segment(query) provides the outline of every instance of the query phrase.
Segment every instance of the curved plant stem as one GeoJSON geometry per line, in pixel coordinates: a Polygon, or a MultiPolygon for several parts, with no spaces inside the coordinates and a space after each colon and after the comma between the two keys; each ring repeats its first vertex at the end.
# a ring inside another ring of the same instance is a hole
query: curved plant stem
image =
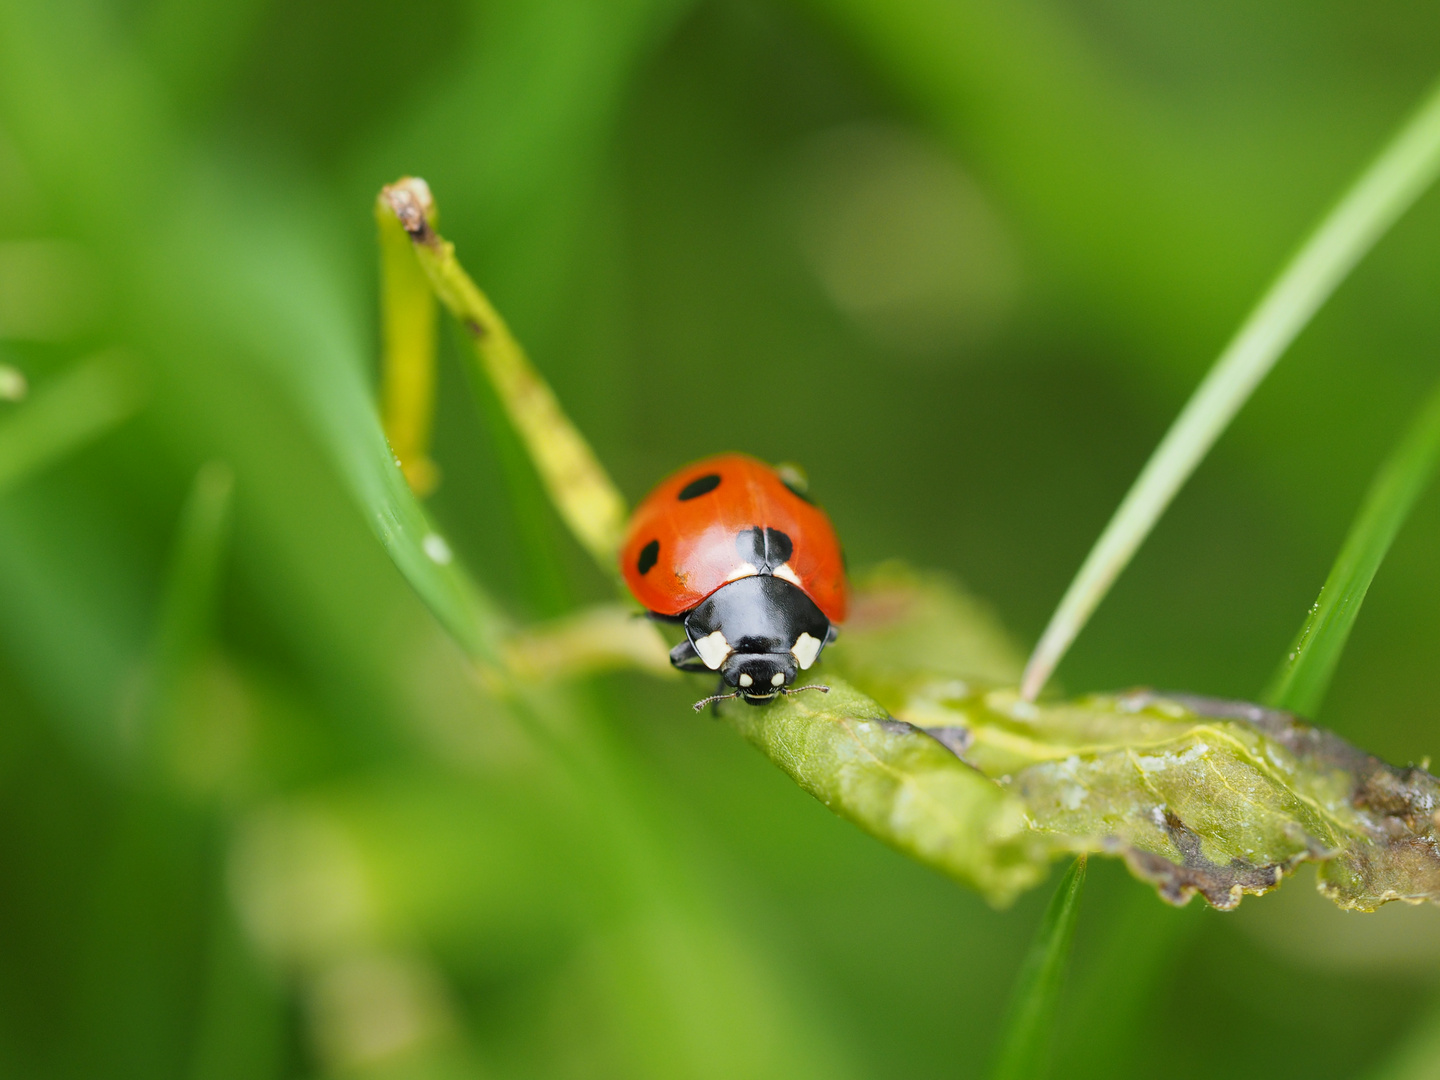
{"type": "Polygon", "coordinates": [[[1053,896],[1022,968],[1006,1026],[1001,1038],[991,1080],[1033,1080],[1044,1073],[1059,990],[1071,946],[1086,869],[1086,859],[1083,854],[1072,864],[1053,896]]]}
{"type": "Polygon", "coordinates": [[[553,503],[574,535],[608,575],[616,576],[615,557],[627,515],[625,502],[588,443],[565,414],[549,385],[537,372],[503,320],[456,259],[453,245],[441,238],[433,228],[434,204],[425,181],[409,177],[385,188],[380,195],[409,236],[417,258],[439,300],[465,328],[482,367],[527,450],[553,503]]]}
{"type": "Polygon", "coordinates": [[[1437,85],[1418,110],[1319,225],[1277,279],[1224,350],[1158,446],[1087,557],[1046,628],[1027,665],[1022,682],[1022,695],[1032,701],[1048,680],[1068,648],[1186,480],[1273,365],[1354,266],[1431,184],[1440,168],[1440,89],[1437,85]]]}
{"type": "Polygon", "coordinates": [[[1268,704],[1310,717],[1316,715],[1369,587],[1394,538],[1432,476],[1440,456],[1440,386],[1436,387],[1413,423],[1377,473],[1332,568],[1291,649],[1265,696],[1268,704]]]}

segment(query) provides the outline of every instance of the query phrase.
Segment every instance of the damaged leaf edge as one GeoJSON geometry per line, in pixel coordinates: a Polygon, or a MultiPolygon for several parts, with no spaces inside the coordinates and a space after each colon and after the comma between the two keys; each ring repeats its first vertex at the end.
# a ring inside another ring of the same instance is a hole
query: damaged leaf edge
{"type": "Polygon", "coordinates": [[[1351,853],[1363,859],[1367,848],[1382,848],[1376,816],[1385,810],[1359,801],[1361,791],[1381,774],[1407,785],[1424,776],[1440,790],[1440,782],[1423,769],[1394,767],[1293,715],[1245,702],[1138,689],[1110,695],[1094,695],[1076,704],[1123,703],[1131,710],[1169,703],[1202,719],[1180,737],[1135,744],[1094,744],[1095,750],[1150,750],[1201,736],[1227,745],[1250,767],[1325,824],[1337,840],[1351,837],[1351,845],[1332,845],[1301,825],[1303,848],[1287,858],[1257,863],[1235,858],[1228,865],[1211,861],[1201,849],[1202,836],[1167,809],[1158,791],[1156,800],[1175,851],[1173,855],[1147,850],[1112,834],[1091,840],[1043,826],[1023,798],[964,758],[970,732],[964,725],[920,725],[897,716],[869,698],[875,715],[838,714],[819,703],[795,703],[793,708],[811,723],[828,720],[838,726],[848,747],[915,803],[929,807],[935,820],[964,825],[955,808],[939,799],[915,776],[880,756],[861,736],[856,724],[875,724],[891,737],[920,737],[939,746],[958,767],[993,786],[997,800],[983,829],[996,857],[1003,846],[1026,848],[1036,873],[989,875],[979,866],[962,867],[927,854],[915,835],[886,828],[874,813],[836,799],[793,752],[782,752],[762,731],[765,717],[747,723],[749,706],[729,706],[721,713],[814,798],[892,847],[976,889],[994,906],[1003,907],[1042,878],[1054,859],[1089,854],[1121,858],[1134,876],[1154,887],[1162,901],[1182,907],[1197,895],[1219,911],[1233,910],[1245,895],[1260,896],[1276,889],[1306,861],[1321,866],[1317,891],[1344,909],[1372,912],[1387,902],[1440,902],[1440,893],[1387,888],[1350,895],[1323,870],[1351,853]],[[1282,769],[1214,721],[1230,721],[1242,725],[1294,757],[1298,770],[1315,767],[1343,772],[1352,788],[1360,828],[1341,819],[1313,797],[1296,789],[1282,769]],[[1001,825],[1006,809],[1017,809],[1025,827],[1021,836],[1001,825]]]}

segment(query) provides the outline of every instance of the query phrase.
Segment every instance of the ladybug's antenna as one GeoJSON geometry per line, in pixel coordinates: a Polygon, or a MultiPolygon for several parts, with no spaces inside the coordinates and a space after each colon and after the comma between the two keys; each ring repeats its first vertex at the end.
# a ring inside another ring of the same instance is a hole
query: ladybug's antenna
{"type": "Polygon", "coordinates": [[[735,698],[741,696],[739,691],[729,693],[713,695],[695,703],[693,707],[696,712],[703,710],[705,706],[723,700],[735,698]]]}
{"type": "MultiPolygon", "coordinates": [[[[713,695],[695,703],[694,709],[698,712],[708,705],[723,700],[732,699],[742,696],[742,692],[738,690],[730,693],[713,695]]],[[[780,688],[775,693],[787,695],[807,690],[815,690],[829,694],[830,687],[817,684],[811,684],[805,686],[790,688],[780,688]]]]}

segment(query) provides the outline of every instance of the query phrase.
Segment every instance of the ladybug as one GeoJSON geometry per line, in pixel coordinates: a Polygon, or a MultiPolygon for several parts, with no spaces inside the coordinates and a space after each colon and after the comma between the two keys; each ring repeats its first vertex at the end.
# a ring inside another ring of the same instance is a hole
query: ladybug
{"type": "Polygon", "coordinates": [[[742,454],[723,454],[689,465],[662,481],[633,512],[620,552],[620,568],[630,591],[654,618],[682,624],[687,638],[670,652],[671,664],[683,671],[715,671],[732,691],[698,703],[738,696],[757,706],[804,687],[792,688],[798,672],[809,669],[835,636],[849,604],[843,553],[827,515],[809,499],[800,485],[759,460],[742,454]]]}

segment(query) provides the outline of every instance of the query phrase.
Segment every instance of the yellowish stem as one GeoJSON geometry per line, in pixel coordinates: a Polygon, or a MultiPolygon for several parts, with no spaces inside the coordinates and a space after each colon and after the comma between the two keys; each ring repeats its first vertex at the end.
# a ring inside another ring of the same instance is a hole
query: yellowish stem
{"type": "Polygon", "coordinates": [[[530,681],[559,678],[572,678],[600,671],[627,668],[638,669],[663,678],[675,677],[676,672],[669,662],[667,646],[653,623],[641,617],[627,605],[605,603],[527,629],[511,637],[505,644],[504,655],[510,673],[520,679],[530,681]]]}
{"type": "Polygon", "coordinates": [[[418,178],[405,178],[383,189],[380,197],[408,236],[417,261],[442,304],[463,324],[473,344],[482,372],[492,385],[526,448],[551,499],[570,530],[607,573],[615,574],[615,559],[627,515],[626,503],[589,445],[564,412],[550,387],[535,369],[494,308],[456,260],[453,245],[441,238],[434,228],[434,205],[427,184],[418,178]]]}
{"type": "Polygon", "coordinates": [[[381,321],[382,357],[381,406],[384,431],[412,490],[422,497],[433,491],[439,481],[439,470],[429,455],[435,397],[437,307],[435,297],[425,273],[417,261],[409,238],[383,195],[377,200],[376,213],[381,261],[381,321]]]}

